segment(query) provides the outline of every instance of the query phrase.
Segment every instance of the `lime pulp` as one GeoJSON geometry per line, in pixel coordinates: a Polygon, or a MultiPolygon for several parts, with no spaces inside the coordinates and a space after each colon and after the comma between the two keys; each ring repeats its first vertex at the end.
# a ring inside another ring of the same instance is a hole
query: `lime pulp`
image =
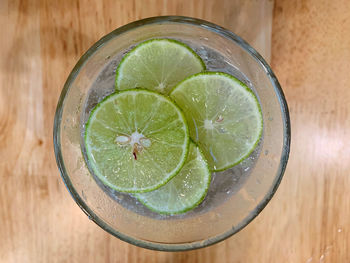
{"type": "Polygon", "coordinates": [[[135,89],[110,95],[97,105],[92,112],[86,127],[85,136],[86,151],[89,163],[95,175],[106,185],[118,191],[125,192],[144,192],[153,190],[164,184],[179,172],[186,160],[189,144],[188,128],[182,112],[176,105],[167,98],[157,93],[145,90],[135,89]]]}

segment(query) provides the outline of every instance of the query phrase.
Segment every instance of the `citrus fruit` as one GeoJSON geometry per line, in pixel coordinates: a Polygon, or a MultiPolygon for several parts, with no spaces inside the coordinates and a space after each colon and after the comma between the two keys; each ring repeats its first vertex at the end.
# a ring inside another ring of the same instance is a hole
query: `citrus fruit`
{"type": "Polygon", "coordinates": [[[206,160],[198,147],[192,142],[190,142],[188,157],[184,165],[181,170],[176,176],[163,186],[151,192],[135,194],[139,201],[152,210],[162,214],[176,214],[183,213],[196,207],[204,198],[207,192],[210,183],[211,175],[206,160]]]}
{"type": "Polygon", "coordinates": [[[231,167],[242,161],[253,151],[260,139],[262,132],[262,116],[259,103],[253,92],[243,83],[229,74],[218,72],[206,72],[193,75],[178,84],[171,93],[170,96],[184,112],[188,123],[191,138],[201,147],[212,171],[220,171],[231,167]]]}
{"type": "Polygon", "coordinates": [[[116,71],[116,90],[122,90],[136,88],[143,88],[156,91],[163,94],[168,94],[178,82],[193,74],[203,71],[205,69],[205,65],[199,56],[189,47],[183,43],[172,39],[153,39],[140,43],[124,56],[116,71]]]}
{"type": "Polygon", "coordinates": [[[118,191],[125,192],[144,192],[153,190],[164,184],[179,172],[186,160],[189,144],[188,128],[183,113],[174,103],[164,96],[147,90],[135,89],[113,94],[107,97],[96,106],[91,113],[85,131],[85,146],[89,165],[97,177],[106,185],[118,191]]]}

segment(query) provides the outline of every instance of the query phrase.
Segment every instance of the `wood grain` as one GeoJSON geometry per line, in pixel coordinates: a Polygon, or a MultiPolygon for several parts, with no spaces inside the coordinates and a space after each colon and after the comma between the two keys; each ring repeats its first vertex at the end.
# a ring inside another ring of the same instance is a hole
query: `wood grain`
{"type": "MultiPolygon", "coordinates": [[[[155,262],[159,263],[192,262],[317,262],[350,263],[350,124],[350,6],[348,0],[301,0],[295,1],[275,0],[272,41],[272,66],[282,85],[290,107],[292,126],[292,145],[290,159],[284,179],[274,198],[259,216],[243,230],[229,239],[211,247],[195,251],[176,253],[156,252],[135,247],[110,236],[89,220],[73,201],[60,178],[54,158],[52,140],[52,128],[54,112],[59,95],[66,78],[79,57],[98,39],[115,28],[137,19],[156,15],[175,14],[203,18],[232,29],[244,18],[234,16],[237,6],[234,1],[184,0],[175,1],[159,0],[140,1],[132,0],[81,1],[19,0],[2,0],[0,7],[0,142],[0,262],[155,262]]],[[[249,30],[236,33],[249,37],[249,30]]]]}

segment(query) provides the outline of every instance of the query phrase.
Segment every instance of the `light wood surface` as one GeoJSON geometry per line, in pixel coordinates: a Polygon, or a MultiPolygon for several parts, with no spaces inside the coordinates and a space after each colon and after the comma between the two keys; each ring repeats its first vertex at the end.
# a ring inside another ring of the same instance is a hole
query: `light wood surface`
{"type": "Polygon", "coordinates": [[[179,262],[236,262],[349,263],[350,257],[350,2],[346,0],[276,0],[272,28],[272,66],[281,83],[290,107],[292,126],[292,143],[290,160],[283,180],[274,198],[257,218],[242,231],[225,241],[211,247],[195,251],[176,253],[157,252],[135,247],[112,237],[88,219],[71,198],[59,175],[53,152],[52,131],[54,112],[59,95],[66,78],[79,57],[98,39],[115,28],[137,19],[157,15],[174,14],[198,17],[232,28],[240,20],[232,15],[234,8],[238,8],[232,1],[152,0],[146,1],[118,0],[100,1],[0,0],[0,232],[0,262],[8,263],[19,262],[138,262],[174,263],[179,262]]]}

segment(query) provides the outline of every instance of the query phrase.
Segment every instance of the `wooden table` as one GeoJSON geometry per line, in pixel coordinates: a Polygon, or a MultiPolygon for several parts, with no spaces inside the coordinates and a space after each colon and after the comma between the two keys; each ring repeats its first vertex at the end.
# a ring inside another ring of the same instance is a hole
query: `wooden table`
{"type": "Polygon", "coordinates": [[[71,198],[60,177],[54,158],[52,138],[52,125],[56,104],[65,79],[80,56],[100,37],[123,24],[144,17],[165,14],[179,14],[203,18],[225,26],[230,22],[232,8],[231,1],[154,0],[144,1],[128,0],[87,1],[13,0],[1,0],[0,5],[0,223],[0,262],[9,263],[16,262],[155,262],[159,263],[182,262],[281,262],[306,263],[317,262],[350,263],[350,4],[349,0],[276,0],[274,10],[272,44],[272,66],[281,83],[290,107],[292,126],[292,138],[291,155],[285,176],[274,198],[259,216],[242,231],[225,241],[211,247],[195,251],[176,253],[157,252],[139,248],[123,242],[109,235],[88,219],[71,198]]]}

